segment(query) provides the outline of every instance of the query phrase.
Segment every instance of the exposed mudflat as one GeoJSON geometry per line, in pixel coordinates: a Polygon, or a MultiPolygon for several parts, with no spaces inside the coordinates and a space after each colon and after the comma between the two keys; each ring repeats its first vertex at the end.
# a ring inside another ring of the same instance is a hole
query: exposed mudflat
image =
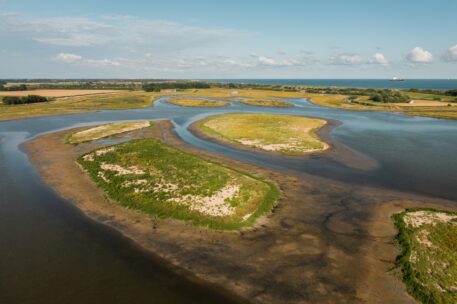
{"type": "MultiPolygon", "coordinates": [[[[268,178],[277,183],[282,192],[282,197],[271,215],[258,221],[258,226],[237,232],[219,232],[193,226],[174,220],[158,220],[124,208],[108,200],[105,195],[80,168],[75,161],[78,156],[104,146],[99,143],[86,143],[75,146],[64,144],[64,137],[69,131],[53,133],[38,137],[24,144],[30,159],[48,185],[54,188],[60,195],[69,200],[92,219],[110,226],[190,277],[210,283],[237,296],[255,303],[414,303],[413,299],[407,294],[403,283],[388,272],[394,265],[395,258],[398,253],[394,240],[396,232],[389,215],[406,207],[440,206],[453,210],[452,202],[358,185],[348,184],[304,174],[297,176],[289,172],[275,171],[232,160],[216,154],[189,147],[174,134],[171,123],[162,121],[149,128],[112,136],[111,140],[120,140],[124,138],[159,138],[169,144],[182,149],[268,178]]],[[[331,154],[339,161],[357,165],[356,157],[336,147],[331,154]]]]}

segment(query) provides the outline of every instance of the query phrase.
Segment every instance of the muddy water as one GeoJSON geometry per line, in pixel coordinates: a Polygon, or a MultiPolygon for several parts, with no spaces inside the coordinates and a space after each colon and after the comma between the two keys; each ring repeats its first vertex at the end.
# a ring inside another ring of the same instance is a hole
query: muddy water
{"type": "Polygon", "coordinates": [[[350,112],[318,107],[301,100],[295,100],[296,107],[289,109],[275,109],[251,107],[236,104],[224,109],[182,108],[159,102],[154,108],[148,109],[121,111],[105,111],[97,113],[13,121],[0,123],[0,303],[7,303],[136,303],[231,303],[226,297],[197,283],[186,281],[158,261],[144,253],[115,233],[89,221],[67,202],[61,199],[50,189],[43,184],[18,147],[21,142],[36,135],[78,125],[130,119],[172,119],[181,138],[192,145],[245,161],[275,169],[287,170],[297,174],[308,173],[348,182],[391,188],[445,198],[456,199],[455,183],[457,176],[457,122],[424,118],[417,118],[385,113],[350,112]],[[337,141],[377,162],[378,166],[365,170],[348,166],[325,155],[304,159],[276,157],[247,151],[240,151],[205,141],[195,137],[187,129],[190,123],[204,116],[222,112],[268,112],[315,116],[340,120],[343,124],[334,130],[331,135],[337,141]]]}

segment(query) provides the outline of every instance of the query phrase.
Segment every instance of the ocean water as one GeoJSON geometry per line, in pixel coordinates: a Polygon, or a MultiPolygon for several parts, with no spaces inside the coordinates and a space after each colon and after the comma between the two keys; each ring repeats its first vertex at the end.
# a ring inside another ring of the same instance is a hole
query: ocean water
{"type": "Polygon", "coordinates": [[[409,89],[413,88],[420,89],[427,89],[442,90],[457,89],[457,79],[407,79],[404,81],[391,81],[387,79],[212,79],[212,81],[231,83],[259,84],[276,85],[291,85],[314,86],[328,86],[343,87],[366,88],[379,88],[402,89],[409,89]]]}

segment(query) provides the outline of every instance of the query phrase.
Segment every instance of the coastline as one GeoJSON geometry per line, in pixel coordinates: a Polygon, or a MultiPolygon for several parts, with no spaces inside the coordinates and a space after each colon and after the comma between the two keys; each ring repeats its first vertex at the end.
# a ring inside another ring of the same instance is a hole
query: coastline
{"type": "MultiPolygon", "coordinates": [[[[332,119],[324,119],[327,123],[314,133],[316,137],[324,143],[325,147],[323,150],[310,152],[297,155],[290,155],[272,151],[265,151],[244,145],[221,140],[217,138],[208,135],[200,130],[200,126],[212,117],[225,114],[216,114],[194,122],[188,126],[188,130],[195,136],[203,140],[220,145],[229,147],[233,149],[257,153],[267,155],[279,156],[285,158],[297,159],[316,156],[325,156],[333,160],[353,168],[365,170],[373,170],[377,168],[379,164],[374,160],[360,153],[356,152],[345,145],[336,141],[332,138],[331,133],[334,129],[342,125],[342,122],[332,119]]],[[[309,118],[315,118],[310,116],[309,116],[309,118]]]]}
{"type": "MultiPolygon", "coordinates": [[[[228,159],[216,154],[189,147],[174,134],[171,123],[167,121],[160,121],[155,128],[130,132],[128,137],[137,138],[148,136],[158,138],[174,146],[265,177],[276,182],[284,193],[272,215],[260,220],[257,227],[233,232],[221,232],[193,226],[176,220],[166,219],[155,220],[139,213],[121,207],[114,202],[107,200],[105,195],[75,163],[76,156],[102,145],[89,143],[76,146],[66,145],[62,139],[69,130],[39,136],[23,144],[31,162],[35,166],[45,182],[63,197],[67,199],[91,219],[115,230],[148,252],[164,260],[180,273],[194,280],[207,283],[244,301],[249,298],[255,303],[276,303],[280,302],[295,303],[336,301],[343,303],[353,303],[380,293],[380,300],[389,298],[402,303],[408,296],[401,282],[384,272],[376,272],[376,279],[367,280],[367,273],[374,257],[370,245],[370,238],[360,237],[359,228],[370,233],[365,219],[360,213],[371,219],[374,210],[357,210],[366,205],[374,205],[389,199],[396,193],[364,187],[359,187],[310,176],[306,179],[228,159]],[[385,288],[376,288],[380,282],[386,282],[385,288]],[[366,292],[362,295],[357,294],[362,285],[366,292]],[[394,290],[390,289],[392,283],[399,287],[394,290]],[[361,262],[368,267],[360,267],[361,262]],[[320,188],[325,183],[325,190],[320,188]]],[[[383,252],[394,262],[391,244],[383,252]]],[[[112,137],[121,139],[125,134],[112,137]]]]}

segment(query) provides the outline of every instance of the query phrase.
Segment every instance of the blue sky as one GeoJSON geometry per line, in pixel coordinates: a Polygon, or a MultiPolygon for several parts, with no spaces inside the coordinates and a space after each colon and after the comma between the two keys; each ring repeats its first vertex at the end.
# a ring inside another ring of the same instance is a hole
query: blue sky
{"type": "Polygon", "coordinates": [[[88,0],[69,1],[41,0],[0,0],[0,78],[275,78],[388,78],[395,76],[410,78],[457,78],[457,1],[446,0],[424,1],[419,0],[375,1],[349,0],[291,1],[245,1],[148,1],[132,0],[128,1],[88,0]]]}

